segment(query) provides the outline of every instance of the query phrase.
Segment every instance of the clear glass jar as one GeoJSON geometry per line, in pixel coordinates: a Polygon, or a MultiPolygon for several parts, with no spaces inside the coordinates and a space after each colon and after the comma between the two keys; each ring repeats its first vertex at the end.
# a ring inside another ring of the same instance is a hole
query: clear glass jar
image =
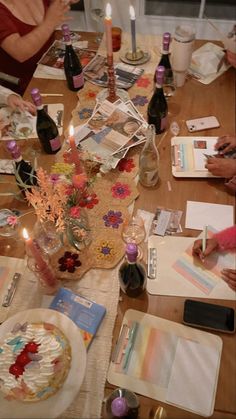
{"type": "Polygon", "coordinates": [[[18,216],[12,211],[8,209],[1,209],[0,212],[0,236],[7,237],[16,237],[19,231],[20,225],[20,221],[18,216]]]}
{"type": "Polygon", "coordinates": [[[80,207],[79,211],[79,215],[72,217],[73,216],[68,216],[66,220],[66,238],[70,245],[72,245],[75,249],[80,250],[81,250],[88,246],[91,242],[91,236],[90,231],[87,214],[86,212],[87,211],[80,207]]]}
{"type": "Polygon", "coordinates": [[[59,249],[62,245],[62,240],[59,233],[57,232],[55,224],[51,221],[45,221],[37,220],[34,227],[33,232],[34,239],[35,239],[42,250],[47,254],[51,255],[58,251],[59,249]]]}

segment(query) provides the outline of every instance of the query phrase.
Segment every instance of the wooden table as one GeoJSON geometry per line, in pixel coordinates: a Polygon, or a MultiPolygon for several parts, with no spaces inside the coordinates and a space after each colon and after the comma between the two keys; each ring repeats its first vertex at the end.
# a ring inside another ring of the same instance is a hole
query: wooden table
{"type": "MultiPolygon", "coordinates": [[[[183,87],[177,89],[174,96],[169,100],[170,122],[177,121],[181,128],[181,136],[188,135],[184,120],[202,116],[215,115],[220,122],[220,128],[208,130],[200,134],[204,136],[216,136],[235,133],[235,70],[232,68],[209,85],[204,85],[192,79],[187,80],[183,87]]],[[[160,176],[161,180],[158,188],[150,190],[138,185],[140,193],[134,207],[154,212],[158,206],[183,210],[182,227],[185,223],[185,212],[187,200],[235,205],[235,196],[230,194],[224,185],[224,179],[178,179],[173,177],[171,173],[170,132],[168,131],[164,139],[160,141],[161,135],[157,139],[157,144],[161,141],[159,145],[160,157],[160,176]],[[167,182],[171,184],[171,192],[168,187],[167,182]]],[[[213,418],[219,419],[223,418],[228,419],[236,418],[236,335],[229,335],[221,333],[215,333],[223,339],[223,349],[213,418]]],[[[124,313],[129,308],[138,310],[177,322],[182,322],[183,308],[185,298],[164,296],[155,296],[147,294],[135,300],[124,296],[118,307],[118,311],[113,338],[115,343],[117,338],[124,313]]],[[[44,98],[45,103],[63,102],[65,106],[65,112],[64,127],[67,128],[71,117],[71,112],[77,104],[77,94],[68,90],[64,81],[37,79],[32,79],[25,94],[25,98],[30,99],[30,90],[34,87],[38,87],[42,93],[48,92],[53,93],[63,93],[63,98],[44,98]]],[[[160,405],[164,406],[169,418],[195,418],[199,416],[171,406],[140,396],[141,409],[140,418],[153,418],[153,412],[160,405]]],[[[11,241],[0,239],[0,255],[24,257],[24,249],[21,242],[12,246],[11,241]]],[[[1,198],[1,207],[26,209],[25,204],[17,202],[14,198],[1,198]]],[[[96,47],[95,34],[81,33],[82,39],[89,39],[89,47],[96,47]]],[[[40,164],[50,165],[54,157],[43,154],[40,158],[40,164]]],[[[214,300],[214,302],[236,309],[236,305],[234,301],[214,300]]],[[[197,235],[196,231],[183,228],[183,235],[193,237],[197,235]]],[[[4,148],[4,144],[0,144],[0,158],[9,157],[4,148]]],[[[107,396],[114,387],[107,383],[105,392],[107,396]]],[[[20,143],[23,151],[28,149],[28,144],[20,143]]],[[[196,48],[206,41],[196,41],[196,48]]]]}

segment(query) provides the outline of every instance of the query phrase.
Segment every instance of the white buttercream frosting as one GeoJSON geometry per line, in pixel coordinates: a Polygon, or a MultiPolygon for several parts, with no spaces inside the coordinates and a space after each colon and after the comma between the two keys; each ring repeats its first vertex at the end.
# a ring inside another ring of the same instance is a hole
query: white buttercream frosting
{"type": "MultiPolygon", "coordinates": [[[[5,394],[16,388],[22,388],[22,380],[31,392],[37,395],[35,397],[41,397],[36,394],[51,386],[52,381],[56,375],[55,370],[55,361],[59,359],[62,360],[65,353],[65,348],[68,350],[68,344],[67,340],[60,331],[56,328],[49,330],[45,328],[43,323],[41,324],[28,324],[25,331],[20,330],[15,333],[9,332],[0,343],[0,388],[5,394]],[[37,353],[39,360],[31,360],[24,368],[23,374],[21,374],[16,378],[13,374],[9,372],[11,365],[15,364],[17,356],[23,351],[26,344],[32,342],[38,344],[37,353]]],[[[67,353],[64,364],[68,365],[68,351],[67,353]]]]}

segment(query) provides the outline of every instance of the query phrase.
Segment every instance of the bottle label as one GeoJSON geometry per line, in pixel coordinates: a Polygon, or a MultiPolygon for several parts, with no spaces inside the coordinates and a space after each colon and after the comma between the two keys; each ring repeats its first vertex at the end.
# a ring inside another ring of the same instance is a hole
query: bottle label
{"type": "Polygon", "coordinates": [[[83,71],[81,74],[74,76],[73,77],[73,82],[74,88],[79,88],[83,86],[84,84],[84,80],[83,71]]]}
{"type": "Polygon", "coordinates": [[[57,137],[51,140],[50,139],[50,144],[52,151],[54,151],[58,150],[61,146],[60,138],[58,135],[57,137]]]}
{"type": "Polygon", "coordinates": [[[165,118],[161,118],[161,131],[165,130],[167,126],[167,116],[163,117],[165,118]]]}

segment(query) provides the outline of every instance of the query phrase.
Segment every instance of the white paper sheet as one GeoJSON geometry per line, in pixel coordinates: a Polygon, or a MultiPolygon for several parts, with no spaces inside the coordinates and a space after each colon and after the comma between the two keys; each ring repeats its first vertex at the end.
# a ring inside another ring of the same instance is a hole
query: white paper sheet
{"type": "Polygon", "coordinates": [[[203,230],[205,225],[210,225],[219,231],[228,227],[232,226],[234,223],[233,206],[229,205],[225,205],[208,203],[193,201],[187,201],[186,216],[185,227],[190,229],[203,230]]]}
{"type": "Polygon", "coordinates": [[[172,367],[170,379],[167,394],[166,401],[192,411],[197,412],[204,416],[210,416],[213,412],[220,356],[219,350],[213,346],[209,346],[190,340],[179,338],[176,350],[175,357],[172,367]]]}

